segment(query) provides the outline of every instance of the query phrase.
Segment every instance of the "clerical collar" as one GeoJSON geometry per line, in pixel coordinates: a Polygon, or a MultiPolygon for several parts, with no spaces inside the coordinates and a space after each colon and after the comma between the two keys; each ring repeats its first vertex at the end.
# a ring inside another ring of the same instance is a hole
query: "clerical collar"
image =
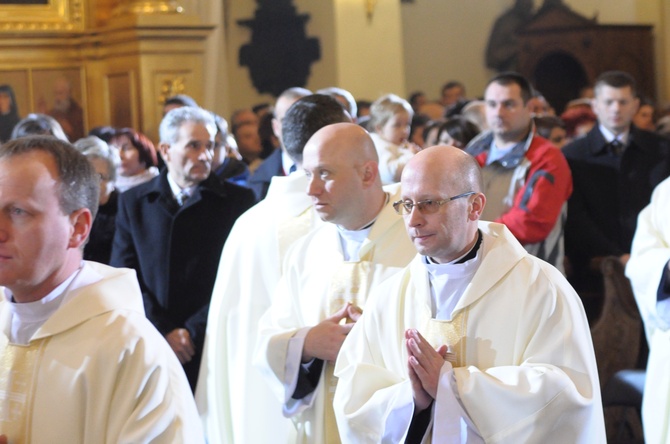
{"type": "Polygon", "coordinates": [[[62,303],[71,285],[82,269],[84,263],[76,270],[64,281],[44,297],[36,301],[23,303],[16,302],[13,295],[9,289],[5,289],[6,300],[9,302],[9,307],[12,314],[12,319],[10,331],[10,338],[11,342],[24,345],[29,343],[34,334],[58,309],[62,303]]]}
{"type": "Polygon", "coordinates": [[[385,192],[385,200],[383,205],[380,210],[371,221],[365,224],[360,228],[353,230],[349,230],[339,225],[337,225],[338,229],[343,232],[353,232],[357,231],[366,230],[372,227],[372,226],[376,221],[379,216],[386,205],[388,205],[390,197],[389,193],[385,192]]]}
{"type": "MultiPolygon", "coordinates": [[[[452,264],[456,265],[458,264],[462,264],[476,257],[479,248],[482,242],[482,234],[478,229],[477,234],[477,239],[475,243],[471,249],[466,253],[460,257],[448,263],[448,264],[452,264]]],[[[440,264],[430,257],[426,255],[426,263],[440,265],[440,264]]]]}

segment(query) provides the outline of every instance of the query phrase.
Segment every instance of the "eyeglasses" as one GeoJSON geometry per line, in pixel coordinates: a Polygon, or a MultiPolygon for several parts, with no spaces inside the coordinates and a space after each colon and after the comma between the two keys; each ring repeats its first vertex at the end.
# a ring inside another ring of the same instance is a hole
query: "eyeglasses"
{"type": "Polygon", "coordinates": [[[464,193],[442,200],[425,200],[414,203],[408,200],[401,200],[393,203],[393,206],[398,215],[407,215],[411,214],[413,208],[417,207],[422,214],[433,214],[437,212],[440,207],[444,204],[454,200],[476,194],[473,190],[469,192],[464,193]]]}

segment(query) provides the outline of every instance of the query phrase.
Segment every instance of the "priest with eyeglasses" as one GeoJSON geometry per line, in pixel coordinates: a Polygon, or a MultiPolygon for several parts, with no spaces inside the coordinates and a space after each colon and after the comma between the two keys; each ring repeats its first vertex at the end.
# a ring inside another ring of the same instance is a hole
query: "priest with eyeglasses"
{"type": "Polygon", "coordinates": [[[545,442],[606,443],[597,369],[589,327],[579,297],[555,267],[529,254],[504,225],[480,220],[487,198],[482,192],[482,173],[475,159],[457,148],[437,145],[417,153],[404,169],[401,181],[401,199],[393,205],[404,220],[406,230],[418,253],[410,265],[373,289],[364,311],[342,345],[334,372],[339,379],[334,399],[334,409],[342,442],[371,443],[387,442],[428,443],[540,443],[545,442]]]}

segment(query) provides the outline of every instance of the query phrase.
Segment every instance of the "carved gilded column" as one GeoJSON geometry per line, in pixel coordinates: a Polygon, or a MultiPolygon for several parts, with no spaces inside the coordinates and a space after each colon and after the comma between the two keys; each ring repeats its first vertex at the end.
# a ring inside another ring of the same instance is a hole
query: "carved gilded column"
{"type": "Polygon", "coordinates": [[[158,137],[158,126],[162,117],[162,104],[166,97],[179,93],[190,95],[200,104],[204,98],[204,45],[213,25],[203,24],[197,16],[187,13],[175,0],[122,0],[114,4],[110,19],[92,34],[87,49],[91,58],[88,69],[90,91],[94,91],[89,102],[92,108],[89,126],[108,125],[119,127],[129,126],[140,130],[154,140],[158,137]]]}

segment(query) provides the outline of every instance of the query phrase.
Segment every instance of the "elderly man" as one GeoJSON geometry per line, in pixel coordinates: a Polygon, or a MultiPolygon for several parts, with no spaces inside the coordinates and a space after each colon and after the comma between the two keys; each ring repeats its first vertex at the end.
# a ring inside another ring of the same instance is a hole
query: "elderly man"
{"type": "MultiPolygon", "coordinates": [[[[214,443],[226,444],[245,443],[288,442],[294,428],[290,421],[282,415],[281,406],[263,378],[252,365],[253,349],[257,338],[259,318],[271,304],[273,292],[281,275],[281,265],[287,249],[296,239],[310,231],[318,221],[305,191],[308,181],[301,168],[287,176],[276,176],[272,178],[267,197],[241,216],[236,222],[223,250],[211,302],[205,347],[196,394],[196,399],[208,440],[214,443]],[[258,426],[257,418],[263,418],[263,427],[258,426]]],[[[283,145],[295,163],[301,166],[304,145],[316,131],[329,124],[348,121],[348,116],[336,100],[328,96],[316,94],[302,98],[289,108],[283,119],[283,145]]]]}
{"type": "Polygon", "coordinates": [[[400,222],[393,213],[391,202],[398,197],[398,185],[384,191],[379,177],[376,150],[370,137],[364,129],[352,123],[340,123],[324,127],[315,133],[305,147],[302,165],[308,176],[308,193],[320,218],[326,222],[292,245],[284,262],[283,273],[271,306],[261,319],[257,352],[257,364],[282,402],[284,415],[292,417],[298,432],[297,442],[326,443],[339,441],[332,406],[332,394],[336,381],[332,376],[332,367],[340,346],[351,326],[339,324],[346,319],[352,321],[357,318],[371,288],[407,264],[414,253],[400,222]]]}
{"type": "Polygon", "coordinates": [[[562,271],[564,254],[563,228],[568,199],[572,191],[572,180],[567,161],[560,151],[547,140],[537,135],[533,126],[530,104],[532,96],[531,85],[524,77],[516,73],[502,73],[492,78],[487,85],[485,92],[486,118],[491,130],[474,139],[465,150],[474,156],[482,167],[484,187],[483,192],[488,196],[489,205],[483,210],[482,219],[503,223],[529,252],[547,261],[562,271]]]}
{"type": "Polygon", "coordinates": [[[138,284],[133,271],[114,269],[104,265],[82,260],[82,253],[97,209],[99,178],[85,157],[68,144],[50,137],[31,137],[5,143],[0,150],[0,282],[5,288],[0,310],[0,442],[47,443],[57,441],[70,443],[135,442],[189,443],[204,442],[187,382],[177,360],[162,337],[145,318],[138,284]]]}
{"type": "Polygon", "coordinates": [[[582,443],[605,443],[604,424],[595,358],[587,321],[578,296],[557,269],[527,253],[504,225],[479,221],[486,202],[481,183],[481,173],[474,159],[455,147],[439,146],[420,151],[408,164],[402,174],[402,195],[394,205],[403,218],[409,235],[419,253],[409,266],[374,290],[365,311],[342,345],[335,372],[339,379],[334,406],[343,442],[361,443],[402,442],[476,443],[481,442],[536,443],[554,441],[582,443]]]}
{"type": "Polygon", "coordinates": [[[666,443],[670,441],[670,374],[667,367],[670,362],[670,292],[670,220],[667,215],[670,204],[670,178],[660,183],[653,192],[650,204],[641,211],[632,245],[631,255],[626,267],[626,275],[630,278],[638,306],[644,322],[650,351],[649,355],[642,409],[642,416],[646,443],[666,443]]]}
{"type": "Polygon", "coordinates": [[[134,268],[137,272],[142,290],[147,317],[165,337],[183,365],[192,388],[195,389],[203,344],[210,300],[222,247],[235,220],[254,203],[254,196],[250,190],[222,181],[210,174],[213,144],[216,129],[212,114],[199,108],[181,107],[168,112],[161,123],[159,150],[168,167],[159,176],[120,195],[116,231],[112,251],[111,265],[134,268]]]}

